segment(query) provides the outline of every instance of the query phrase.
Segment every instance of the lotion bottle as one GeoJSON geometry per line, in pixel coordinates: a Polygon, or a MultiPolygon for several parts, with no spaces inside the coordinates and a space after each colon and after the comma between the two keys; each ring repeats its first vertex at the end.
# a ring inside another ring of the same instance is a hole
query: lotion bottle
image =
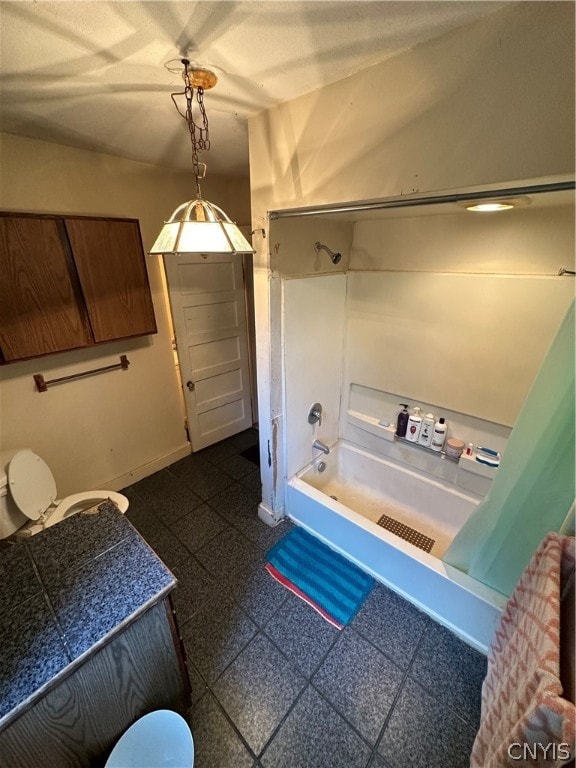
{"type": "Polygon", "coordinates": [[[406,439],[412,442],[417,442],[419,436],[422,423],[422,417],[420,414],[420,408],[416,406],[413,413],[409,416],[406,437],[406,439]]]}
{"type": "Polygon", "coordinates": [[[434,424],[434,428],[431,445],[431,449],[438,452],[441,452],[444,445],[445,437],[446,439],[447,426],[445,423],[445,419],[446,418],[442,417],[434,424]]]}
{"type": "Polygon", "coordinates": [[[403,410],[398,414],[396,435],[399,437],[405,437],[409,418],[408,405],[409,404],[401,403],[399,404],[403,406],[403,410]]]}
{"type": "Polygon", "coordinates": [[[418,440],[418,444],[426,447],[430,447],[432,442],[435,421],[433,413],[428,413],[423,420],[418,440]]]}

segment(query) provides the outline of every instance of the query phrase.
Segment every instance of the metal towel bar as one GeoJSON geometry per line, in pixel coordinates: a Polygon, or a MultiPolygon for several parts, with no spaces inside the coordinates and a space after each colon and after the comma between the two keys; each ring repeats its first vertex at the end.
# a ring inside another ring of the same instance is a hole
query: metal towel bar
{"type": "Polygon", "coordinates": [[[119,363],[82,372],[53,379],[46,381],[42,374],[36,374],[33,376],[38,392],[43,392],[47,391],[48,386],[100,373],[119,369],[126,370],[130,364],[126,355],[121,355],[119,363]]]}

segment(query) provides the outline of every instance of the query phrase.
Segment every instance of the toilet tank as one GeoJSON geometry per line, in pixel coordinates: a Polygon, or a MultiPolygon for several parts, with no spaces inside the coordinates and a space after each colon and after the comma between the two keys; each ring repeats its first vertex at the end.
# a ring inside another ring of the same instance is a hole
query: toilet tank
{"type": "Polygon", "coordinates": [[[13,534],[23,525],[28,522],[28,518],[17,508],[10,495],[8,485],[8,466],[13,456],[22,449],[14,449],[8,451],[0,452],[0,539],[3,539],[13,534]]]}

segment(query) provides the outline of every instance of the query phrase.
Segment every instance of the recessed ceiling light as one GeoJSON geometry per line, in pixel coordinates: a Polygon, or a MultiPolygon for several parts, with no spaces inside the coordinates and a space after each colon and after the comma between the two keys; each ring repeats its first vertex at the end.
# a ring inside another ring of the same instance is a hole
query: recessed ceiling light
{"type": "Polygon", "coordinates": [[[475,212],[491,212],[507,210],[517,207],[521,207],[529,205],[531,201],[528,197],[517,197],[519,198],[493,199],[489,199],[478,201],[464,201],[462,204],[467,210],[475,212]]]}
{"type": "Polygon", "coordinates": [[[510,209],[514,207],[513,203],[507,202],[482,202],[484,203],[471,204],[467,205],[466,209],[470,211],[483,212],[490,212],[506,210],[510,209]]]}

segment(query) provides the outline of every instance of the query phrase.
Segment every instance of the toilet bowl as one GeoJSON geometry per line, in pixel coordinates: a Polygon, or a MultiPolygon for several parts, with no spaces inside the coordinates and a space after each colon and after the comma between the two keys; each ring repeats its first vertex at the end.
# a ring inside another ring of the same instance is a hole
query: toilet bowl
{"type": "Polygon", "coordinates": [[[123,514],[127,511],[129,503],[126,497],[116,492],[107,490],[94,490],[71,495],[61,500],[56,499],[56,484],[50,469],[43,459],[28,449],[0,452],[0,540],[12,535],[19,536],[31,536],[76,513],[109,499],[116,504],[123,514]]]}
{"type": "Polygon", "coordinates": [[[186,721],[177,713],[167,710],[158,710],[138,719],[122,736],[116,744],[106,763],[104,768],[192,768],[194,761],[194,744],[192,735],[186,721]]]}

